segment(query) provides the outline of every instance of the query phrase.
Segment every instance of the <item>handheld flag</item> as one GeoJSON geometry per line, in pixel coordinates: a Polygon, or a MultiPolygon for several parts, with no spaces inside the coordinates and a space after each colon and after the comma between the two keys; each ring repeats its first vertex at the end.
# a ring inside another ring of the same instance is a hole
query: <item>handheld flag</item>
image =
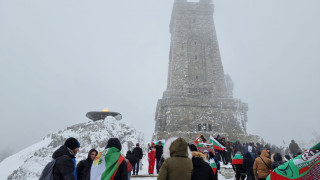
{"type": "Polygon", "coordinates": [[[162,146],[164,146],[165,142],[164,138],[163,140],[154,140],[153,143],[156,145],[160,144],[159,143],[159,141],[161,141],[162,146]]]}
{"type": "Polygon", "coordinates": [[[214,173],[215,175],[217,171],[217,165],[214,159],[210,159],[210,162],[209,163],[214,173]]]}
{"type": "Polygon", "coordinates": [[[216,140],[211,136],[210,135],[210,140],[209,141],[212,145],[213,143],[214,149],[219,150],[220,150],[224,151],[225,149],[226,148],[222,145],[216,140]]]}
{"type": "Polygon", "coordinates": [[[198,151],[203,152],[205,150],[209,151],[210,153],[210,151],[213,152],[214,151],[213,144],[204,143],[200,143],[196,145],[198,146],[197,147],[198,151]]]}

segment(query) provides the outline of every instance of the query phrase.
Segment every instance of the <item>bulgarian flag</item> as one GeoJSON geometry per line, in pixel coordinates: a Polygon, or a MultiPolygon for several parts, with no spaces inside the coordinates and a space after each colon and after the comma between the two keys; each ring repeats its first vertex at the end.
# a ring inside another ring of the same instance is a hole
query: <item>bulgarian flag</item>
{"type": "Polygon", "coordinates": [[[161,141],[162,146],[164,146],[165,142],[164,138],[163,140],[154,140],[153,143],[156,145],[160,144],[159,143],[159,141],[161,141]]]}
{"type": "Polygon", "coordinates": [[[110,147],[112,148],[105,149],[102,153],[101,151],[95,159],[91,167],[90,179],[93,180],[113,180],[117,172],[120,165],[125,158],[123,157],[118,149],[114,147],[110,147]]]}
{"type": "Polygon", "coordinates": [[[217,165],[214,159],[210,159],[210,162],[209,163],[214,173],[215,175],[217,171],[217,165]]]}
{"type": "Polygon", "coordinates": [[[240,154],[236,154],[233,159],[232,162],[233,166],[235,164],[243,164],[243,158],[240,154]]]}
{"type": "Polygon", "coordinates": [[[309,150],[305,151],[304,153],[289,161],[277,167],[275,170],[271,171],[270,175],[268,176],[267,180],[316,180],[320,179],[320,143],[319,143],[309,150]]]}
{"type": "Polygon", "coordinates": [[[210,151],[213,152],[214,148],[213,149],[213,144],[205,143],[198,143],[197,146],[198,151],[203,152],[205,150],[209,151],[210,153],[210,151]]]}
{"type": "Polygon", "coordinates": [[[197,137],[194,141],[196,145],[198,145],[200,140],[202,139],[199,137],[197,137]]]}
{"type": "Polygon", "coordinates": [[[224,151],[225,149],[226,148],[222,145],[216,140],[211,136],[210,135],[210,140],[209,141],[212,145],[213,143],[214,149],[219,150],[220,150],[224,151]]]}

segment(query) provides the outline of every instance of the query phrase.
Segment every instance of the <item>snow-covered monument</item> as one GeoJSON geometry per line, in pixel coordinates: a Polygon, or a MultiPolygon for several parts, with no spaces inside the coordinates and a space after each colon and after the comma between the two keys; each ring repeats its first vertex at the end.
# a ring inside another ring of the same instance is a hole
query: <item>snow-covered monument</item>
{"type": "Polygon", "coordinates": [[[169,67],[167,84],[167,88],[163,95],[162,99],[158,100],[155,118],[156,123],[154,137],[156,139],[165,139],[169,137],[176,136],[184,137],[190,141],[194,139],[200,133],[206,136],[218,134],[226,137],[231,140],[242,139],[247,137],[246,127],[247,117],[248,105],[233,97],[233,83],[230,76],[224,74],[213,18],[214,7],[211,0],[199,0],[199,2],[189,2],[186,0],[175,0],[172,13],[170,26],[171,42],[169,57],[169,67]]]}

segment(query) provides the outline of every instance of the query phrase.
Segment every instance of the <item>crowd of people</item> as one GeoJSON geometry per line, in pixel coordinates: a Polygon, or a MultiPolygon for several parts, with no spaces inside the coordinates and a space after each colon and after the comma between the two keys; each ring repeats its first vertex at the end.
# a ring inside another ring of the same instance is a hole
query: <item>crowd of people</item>
{"type": "MultiPolygon", "coordinates": [[[[246,179],[251,180],[265,180],[271,171],[292,157],[288,155],[284,156],[279,152],[272,152],[270,148],[257,143],[244,143],[227,141],[218,135],[215,139],[223,146],[225,150],[221,150],[199,149],[196,144],[189,144],[182,138],[169,138],[163,146],[161,141],[149,144],[147,149],[148,165],[148,174],[153,176],[155,168],[158,175],[158,180],[185,180],[189,179],[194,180],[217,180],[219,171],[222,164],[226,165],[230,163],[235,173],[235,179],[240,180],[246,179]]],[[[76,164],[76,155],[80,148],[80,144],[78,140],[71,137],[66,140],[64,144],[53,153],[54,165],[52,169],[52,175],[54,180],[80,180],[99,179],[128,180],[133,176],[138,176],[143,156],[143,151],[138,142],[132,151],[128,150],[125,156],[121,154],[122,147],[120,141],[116,138],[109,139],[104,151],[99,153],[96,149],[91,149],[88,153],[87,158],[76,164]],[[93,170],[93,166],[102,165],[102,166],[93,170]]],[[[298,145],[293,140],[289,146],[291,154],[295,156],[302,152],[298,145]]],[[[45,177],[45,171],[47,166],[40,177],[45,177]]],[[[202,140],[205,141],[202,135],[202,140]]]]}

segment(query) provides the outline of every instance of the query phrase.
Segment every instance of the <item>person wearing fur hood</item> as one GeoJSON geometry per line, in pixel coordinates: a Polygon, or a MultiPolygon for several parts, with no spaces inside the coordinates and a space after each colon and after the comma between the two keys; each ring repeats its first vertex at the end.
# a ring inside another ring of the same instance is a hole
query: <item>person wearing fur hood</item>
{"type": "Polygon", "coordinates": [[[193,171],[191,180],[213,180],[214,178],[214,174],[212,169],[208,163],[206,157],[202,153],[197,151],[197,149],[194,144],[190,145],[190,148],[192,152],[192,155],[193,171]]]}
{"type": "Polygon", "coordinates": [[[171,139],[167,140],[164,146],[163,151],[163,156],[165,160],[162,165],[160,169],[159,175],[157,179],[160,180],[184,180],[191,179],[193,168],[192,162],[191,158],[192,158],[191,152],[186,141],[182,138],[169,138],[171,139]]]}

